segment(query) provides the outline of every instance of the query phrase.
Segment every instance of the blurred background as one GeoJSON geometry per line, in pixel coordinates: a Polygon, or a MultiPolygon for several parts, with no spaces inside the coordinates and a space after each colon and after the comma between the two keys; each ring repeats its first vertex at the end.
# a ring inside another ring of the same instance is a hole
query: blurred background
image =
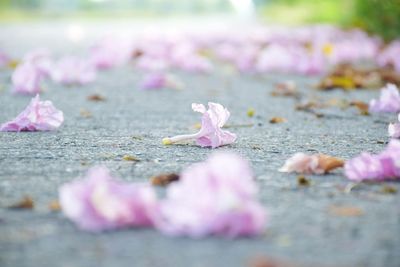
{"type": "Polygon", "coordinates": [[[82,20],[125,19],[165,19],[181,17],[196,17],[213,16],[246,20],[255,20],[272,24],[297,25],[321,23],[327,23],[339,25],[345,27],[359,27],[369,32],[379,34],[388,41],[400,36],[400,0],[0,0],[0,21],[7,22],[38,20],[63,20],[67,19],[82,20]]]}

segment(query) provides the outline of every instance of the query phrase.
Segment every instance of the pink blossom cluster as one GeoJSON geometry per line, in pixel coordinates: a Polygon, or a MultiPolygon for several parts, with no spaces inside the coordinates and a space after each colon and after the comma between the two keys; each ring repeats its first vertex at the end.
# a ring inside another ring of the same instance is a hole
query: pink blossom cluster
{"type": "Polygon", "coordinates": [[[365,152],[358,156],[350,160],[345,163],[345,175],[351,180],[358,181],[369,180],[378,181],[396,179],[400,179],[400,167],[398,163],[400,155],[400,141],[392,139],[389,143],[385,150],[377,155],[370,154],[365,152]]]}
{"type": "Polygon", "coordinates": [[[81,179],[62,185],[59,191],[60,204],[65,215],[77,224],[81,229],[89,231],[98,231],[130,227],[153,227],[169,235],[184,235],[192,237],[202,237],[208,235],[215,235],[231,237],[259,235],[264,230],[266,219],[265,210],[257,200],[257,188],[248,163],[237,155],[226,153],[218,153],[213,155],[205,162],[194,164],[182,172],[180,180],[169,186],[164,199],[157,198],[154,189],[145,184],[120,182],[113,178],[105,167],[94,167],[81,179]]]}

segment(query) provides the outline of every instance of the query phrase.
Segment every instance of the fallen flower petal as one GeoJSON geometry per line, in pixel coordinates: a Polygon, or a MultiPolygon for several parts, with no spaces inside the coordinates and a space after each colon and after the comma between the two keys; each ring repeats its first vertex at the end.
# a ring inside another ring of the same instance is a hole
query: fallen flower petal
{"type": "Polygon", "coordinates": [[[184,135],[180,135],[168,138],[165,138],[162,140],[163,144],[168,145],[173,144],[179,142],[191,140],[195,139],[198,145],[202,147],[210,147],[215,148],[220,146],[227,145],[233,143],[237,139],[236,135],[228,131],[220,129],[224,126],[230,115],[229,111],[220,104],[216,103],[208,102],[208,110],[201,104],[192,103],[192,108],[194,111],[199,112],[203,114],[202,119],[202,123],[201,128],[198,132],[194,134],[184,135]]]}
{"type": "Polygon", "coordinates": [[[391,138],[400,138],[400,123],[393,123],[395,124],[390,123],[388,127],[388,133],[391,138]]]}
{"type": "Polygon", "coordinates": [[[216,153],[204,162],[194,164],[182,172],[180,180],[168,186],[166,199],[160,203],[160,216],[156,222],[156,227],[164,233],[171,235],[186,235],[192,237],[202,237],[208,235],[218,235],[231,237],[244,236],[253,236],[262,233],[266,222],[266,214],[264,209],[257,199],[257,188],[249,164],[237,155],[226,153],[216,153]]]}
{"type": "Polygon", "coordinates": [[[107,69],[127,63],[131,59],[133,51],[133,48],[131,40],[123,38],[116,36],[106,36],[99,42],[92,47],[90,53],[90,62],[98,69],[107,69]]]}
{"type": "Polygon", "coordinates": [[[63,185],[59,190],[59,199],[62,210],[66,216],[77,224],[81,229],[94,232],[103,230],[137,226],[152,226],[152,214],[156,209],[157,199],[154,191],[149,186],[140,184],[130,184],[117,181],[110,174],[108,169],[104,167],[92,167],[83,179],[74,181],[63,185]]]}
{"type": "Polygon", "coordinates": [[[62,84],[71,85],[75,84],[79,85],[83,85],[94,81],[96,77],[96,72],[95,68],[91,65],[89,61],[73,57],[65,57],[56,63],[52,72],[52,79],[57,82],[62,84]]]}
{"type": "Polygon", "coordinates": [[[4,52],[0,51],[0,68],[2,68],[8,65],[11,60],[4,52]]]}
{"type": "Polygon", "coordinates": [[[302,153],[297,153],[287,160],[284,165],[278,170],[281,172],[294,172],[306,174],[323,174],[340,167],[344,166],[344,161],[340,159],[331,156],[320,154],[309,155],[302,153]]]}
{"type": "Polygon", "coordinates": [[[395,123],[390,123],[388,127],[388,133],[391,138],[400,138],[400,117],[400,113],[398,116],[398,120],[399,122],[395,123]]]}
{"type": "Polygon", "coordinates": [[[400,155],[400,140],[392,139],[384,151],[376,155],[373,155],[369,153],[361,153],[361,155],[354,158],[345,162],[345,173],[348,179],[356,181],[371,180],[378,181],[396,179],[400,178],[400,168],[398,162],[400,155]]]}
{"type": "Polygon", "coordinates": [[[370,112],[399,112],[400,110],[400,95],[397,87],[393,84],[388,84],[381,90],[381,94],[379,99],[378,100],[374,99],[370,101],[369,108],[370,112]]]}
{"type": "Polygon", "coordinates": [[[32,131],[51,131],[56,129],[61,126],[64,120],[63,112],[56,109],[53,105],[51,101],[40,101],[39,95],[38,95],[32,99],[30,103],[23,112],[22,112],[13,120],[5,123],[0,126],[0,131],[9,132],[32,131]]]}
{"type": "Polygon", "coordinates": [[[151,73],[146,75],[140,83],[140,88],[145,90],[158,89],[166,88],[175,89],[181,89],[183,88],[183,84],[174,76],[170,74],[160,73],[156,72],[158,73],[151,73]]]}
{"type": "Polygon", "coordinates": [[[21,94],[34,95],[41,92],[41,86],[40,84],[42,80],[43,76],[38,68],[34,64],[27,62],[17,66],[12,75],[13,93],[21,94]]]}

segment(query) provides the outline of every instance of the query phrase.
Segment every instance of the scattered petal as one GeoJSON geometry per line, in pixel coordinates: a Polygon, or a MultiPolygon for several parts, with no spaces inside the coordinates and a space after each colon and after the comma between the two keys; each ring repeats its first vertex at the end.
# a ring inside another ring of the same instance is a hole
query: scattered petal
{"type": "Polygon", "coordinates": [[[348,179],[355,181],[371,180],[375,181],[379,181],[395,179],[400,179],[400,168],[398,163],[398,159],[400,156],[400,140],[392,139],[389,143],[385,150],[379,154],[375,155],[368,153],[364,152],[359,156],[345,162],[345,173],[348,179]]]}
{"type": "Polygon", "coordinates": [[[380,97],[378,100],[374,99],[370,101],[369,108],[370,112],[399,112],[400,110],[400,95],[397,87],[393,84],[389,84],[385,86],[387,87],[382,88],[380,97]]]}
{"type": "Polygon", "coordinates": [[[237,155],[224,153],[216,153],[204,162],[195,164],[183,171],[178,182],[168,185],[166,198],[160,205],[160,217],[156,222],[156,227],[164,233],[171,235],[185,235],[196,238],[208,235],[219,235],[231,237],[260,235],[263,231],[266,221],[266,215],[264,209],[257,200],[257,188],[249,164],[237,155]]]}
{"type": "Polygon", "coordinates": [[[104,167],[94,167],[89,170],[84,178],[62,185],[59,190],[59,198],[63,213],[70,219],[76,223],[81,229],[94,232],[111,229],[139,226],[150,226],[153,224],[152,219],[152,213],[156,210],[157,204],[157,199],[154,191],[149,186],[142,184],[130,184],[118,181],[110,175],[109,170],[104,167]]]}
{"type": "Polygon", "coordinates": [[[90,62],[86,60],[73,57],[64,57],[59,61],[55,64],[54,68],[51,73],[52,79],[56,82],[68,85],[84,85],[90,83],[94,81],[96,77],[96,70],[90,62]]]}
{"type": "Polygon", "coordinates": [[[158,72],[154,73],[151,73],[144,76],[142,81],[140,83],[140,88],[145,90],[160,89],[164,88],[175,89],[182,89],[183,87],[183,83],[176,78],[176,77],[171,74],[167,74],[158,72]]]}
{"type": "Polygon", "coordinates": [[[224,126],[230,115],[229,111],[221,105],[217,103],[208,102],[208,109],[207,111],[203,105],[193,103],[191,108],[195,111],[203,114],[202,119],[202,125],[200,130],[198,133],[186,135],[180,135],[173,137],[168,138],[164,138],[162,141],[164,145],[170,145],[176,143],[195,139],[198,145],[202,147],[210,147],[215,148],[220,146],[227,145],[233,143],[237,139],[236,135],[228,131],[220,129],[224,126]]]}
{"type": "Polygon", "coordinates": [[[40,71],[35,65],[30,62],[26,62],[17,66],[12,75],[13,93],[19,94],[34,95],[40,93],[41,89],[41,83],[43,76],[40,71]]]}
{"type": "Polygon", "coordinates": [[[30,103],[23,112],[22,112],[13,120],[5,123],[0,126],[0,131],[7,132],[34,131],[50,131],[55,130],[60,127],[64,120],[63,112],[56,109],[53,105],[51,101],[40,101],[39,95],[38,95],[32,99],[30,103]]]}
{"type": "Polygon", "coordinates": [[[327,173],[331,171],[344,165],[344,161],[340,159],[330,156],[322,154],[317,154],[309,155],[302,153],[296,153],[290,158],[285,162],[284,166],[279,169],[280,172],[294,172],[306,174],[322,174],[327,173]]]}

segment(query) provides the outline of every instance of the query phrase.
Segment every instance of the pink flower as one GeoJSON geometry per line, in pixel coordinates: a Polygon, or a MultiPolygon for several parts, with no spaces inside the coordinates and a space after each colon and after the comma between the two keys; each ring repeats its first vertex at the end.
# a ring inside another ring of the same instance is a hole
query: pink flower
{"type": "Polygon", "coordinates": [[[10,59],[5,53],[4,53],[0,51],[0,68],[7,66],[8,63],[9,65],[10,59]]]}
{"type": "Polygon", "coordinates": [[[37,69],[40,73],[42,75],[45,77],[49,77],[51,75],[51,71],[53,67],[53,63],[51,59],[49,51],[45,49],[38,49],[30,52],[25,55],[23,59],[23,62],[29,62],[33,64],[37,69]]]}
{"type": "Polygon", "coordinates": [[[66,216],[77,224],[81,229],[94,232],[103,230],[139,226],[152,226],[152,212],[156,211],[157,199],[155,193],[150,186],[139,184],[130,184],[117,181],[110,174],[108,169],[104,167],[92,167],[82,180],[78,180],[62,185],[59,190],[59,197],[61,206],[63,211],[66,216]]]}
{"type": "Polygon", "coordinates": [[[400,166],[399,162],[400,154],[400,141],[392,139],[385,150],[378,155],[374,155],[367,153],[363,153],[359,156],[347,161],[345,165],[345,173],[348,179],[356,181],[371,180],[379,181],[391,179],[396,179],[400,178],[400,166]]]}
{"type": "Polygon", "coordinates": [[[318,155],[309,155],[302,153],[296,153],[290,158],[285,162],[284,166],[283,166],[278,170],[281,172],[293,172],[309,174],[313,173],[317,174],[321,174],[325,172],[320,167],[319,169],[319,164],[318,155]]]}
{"type": "Polygon", "coordinates": [[[284,165],[278,170],[281,172],[294,172],[306,174],[323,174],[328,172],[339,167],[342,167],[344,163],[343,160],[330,156],[322,154],[317,154],[309,155],[302,153],[296,153],[290,158],[286,161],[284,165]]]}
{"type": "Polygon", "coordinates": [[[380,97],[378,100],[374,99],[370,101],[369,106],[369,110],[372,112],[399,112],[400,110],[400,95],[397,87],[393,84],[387,84],[385,88],[382,88],[380,97]]]}
{"type": "MultiPolygon", "coordinates": [[[[400,138],[400,124],[399,122],[397,123],[390,123],[388,127],[388,132],[390,137],[393,138],[400,138]]],[[[398,116],[398,121],[400,121],[400,113],[398,116]]]]}
{"type": "Polygon", "coordinates": [[[107,37],[97,44],[93,46],[90,52],[90,60],[93,65],[98,69],[107,69],[127,63],[132,57],[133,48],[130,40],[112,37],[107,37]]]}
{"type": "Polygon", "coordinates": [[[183,85],[176,77],[170,74],[169,74],[157,72],[155,73],[146,74],[140,84],[140,88],[145,90],[158,89],[167,88],[176,89],[180,89],[184,86],[183,85]]]}
{"type": "Polygon", "coordinates": [[[41,83],[43,76],[40,70],[32,63],[28,61],[17,66],[15,70],[12,75],[13,93],[31,95],[38,94],[41,90],[41,83]]]}
{"type": "Polygon", "coordinates": [[[89,61],[83,59],[79,59],[74,57],[65,57],[56,64],[52,73],[52,77],[54,81],[64,84],[69,85],[75,84],[79,85],[83,85],[94,81],[96,77],[96,72],[95,68],[91,65],[89,61]]]}
{"type": "Polygon", "coordinates": [[[23,112],[18,115],[14,120],[7,122],[1,125],[0,131],[9,132],[32,131],[51,131],[57,129],[63,123],[64,119],[63,112],[56,109],[53,105],[51,101],[40,101],[38,94],[37,96],[32,99],[30,103],[23,112]]]}
{"type": "Polygon", "coordinates": [[[201,104],[197,104],[193,103],[191,108],[195,111],[203,114],[202,119],[202,123],[200,131],[198,133],[186,135],[179,135],[174,137],[168,138],[164,138],[163,142],[166,146],[174,143],[179,142],[195,139],[198,145],[202,147],[210,147],[215,148],[220,146],[227,145],[233,143],[237,139],[236,135],[230,132],[221,129],[224,125],[228,119],[230,115],[229,111],[220,104],[216,103],[208,102],[208,110],[206,110],[205,106],[201,104]]]}
{"type": "Polygon", "coordinates": [[[378,57],[377,61],[379,65],[383,67],[392,65],[396,71],[396,72],[400,73],[400,40],[396,40],[386,47],[378,57]]]}
{"type": "Polygon", "coordinates": [[[249,164],[237,155],[226,153],[215,153],[207,161],[194,164],[182,172],[180,180],[167,188],[166,198],[160,204],[160,212],[159,217],[156,221],[156,227],[161,231],[169,235],[186,235],[192,237],[202,237],[208,235],[216,235],[232,237],[257,235],[263,232],[266,221],[266,213],[263,207],[257,200],[257,188],[249,164]]]}

